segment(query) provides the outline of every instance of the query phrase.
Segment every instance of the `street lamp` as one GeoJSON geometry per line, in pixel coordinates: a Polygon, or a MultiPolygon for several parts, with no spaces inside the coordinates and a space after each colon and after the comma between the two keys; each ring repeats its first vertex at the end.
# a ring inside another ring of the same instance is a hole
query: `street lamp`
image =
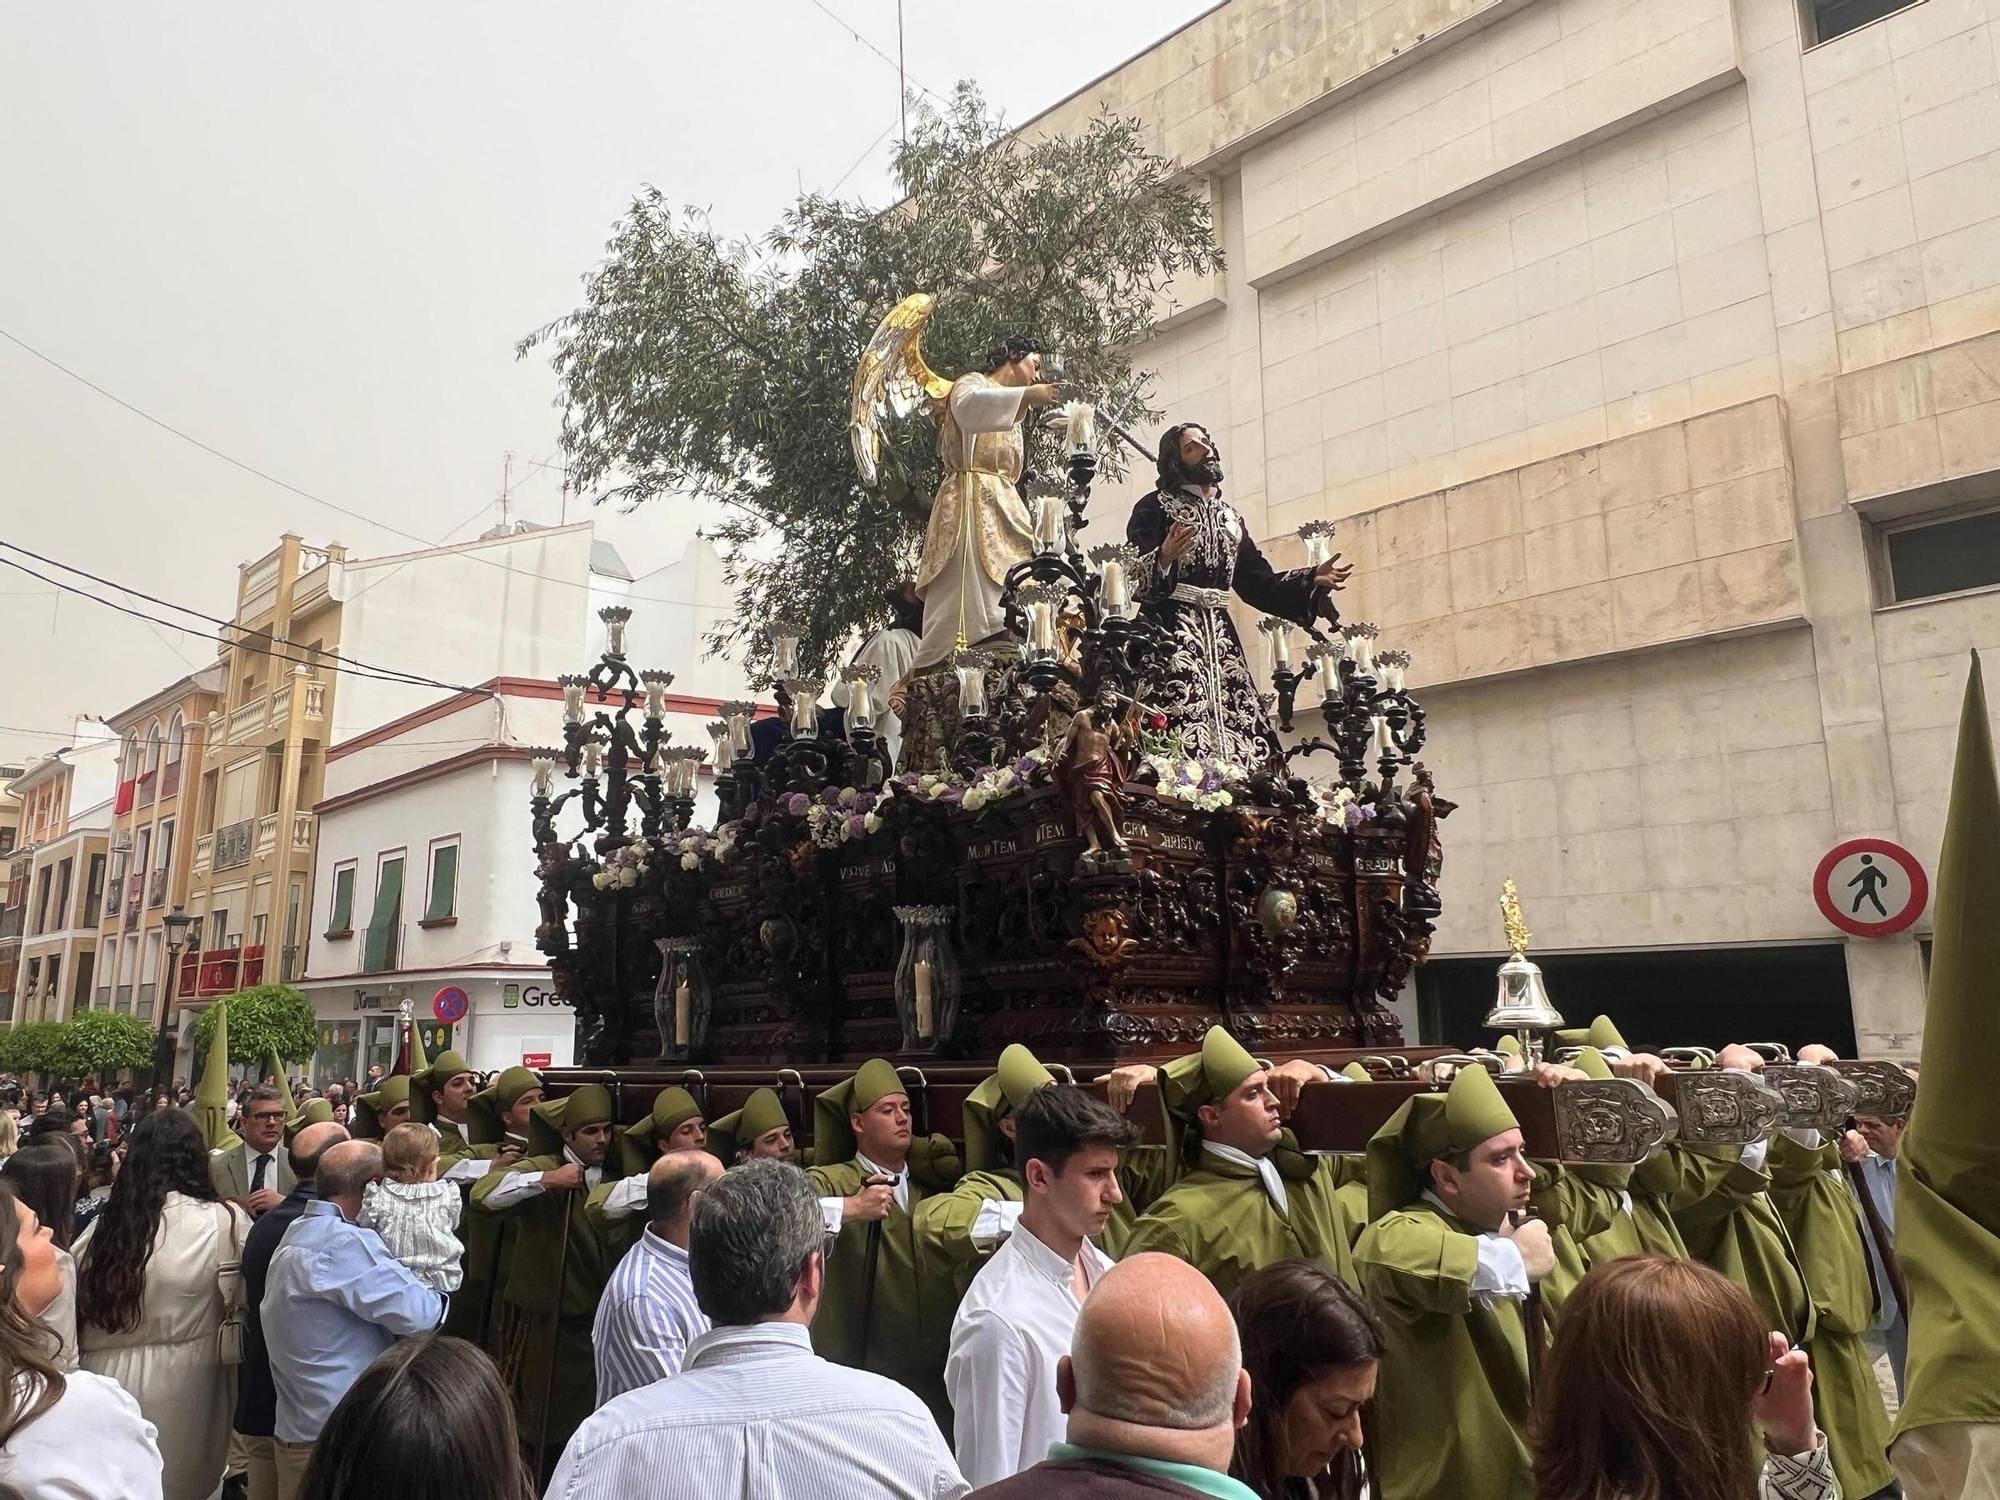
{"type": "Polygon", "coordinates": [[[176,1047],[167,1028],[179,982],[179,960],[189,941],[191,928],[198,922],[177,904],[162,920],[167,958],[164,992],[158,1000],[159,1009],[154,1047],[152,1085],[155,1091],[171,1087],[176,1047]]]}

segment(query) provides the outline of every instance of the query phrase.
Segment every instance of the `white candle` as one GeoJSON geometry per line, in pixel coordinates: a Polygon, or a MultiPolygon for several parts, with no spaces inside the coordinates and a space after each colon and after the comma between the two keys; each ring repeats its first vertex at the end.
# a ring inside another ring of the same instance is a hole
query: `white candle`
{"type": "Polygon", "coordinates": [[[688,981],[684,975],[675,989],[675,1042],[677,1047],[686,1048],[689,1044],[691,1029],[691,993],[688,981]]]}
{"type": "Polygon", "coordinates": [[[572,677],[561,680],[565,720],[572,723],[581,721],[583,717],[585,683],[582,678],[572,677]]]}
{"type": "Polygon", "coordinates": [[[850,686],[847,720],[854,727],[866,727],[872,724],[874,718],[868,680],[864,677],[856,676],[849,679],[850,686]]]}
{"type": "Polygon", "coordinates": [[[1292,665],[1292,658],[1289,637],[1289,628],[1283,621],[1278,621],[1270,632],[1273,649],[1275,668],[1279,671],[1289,671],[1292,665]]]}
{"type": "Polygon", "coordinates": [[[930,1039],[934,1033],[934,1005],[932,968],[929,959],[919,957],[914,964],[914,980],[917,1036],[921,1039],[930,1039]]]}
{"type": "Polygon", "coordinates": [[[957,670],[959,693],[959,711],[961,718],[984,716],[986,709],[983,668],[976,666],[959,666],[957,670]]]}
{"type": "Polygon", "coordinates": [[[817,700],[820,684],[795,681],[788,684],[793,695],[792,700],[791,729],[795,736],[810,737],[817,733],[817,700]]]}
{"type": "Polygon", "coordinates": [[[1038,600],[1027,604],[1030,623],[1029,642],[1032,647],[1045,652],[1054,652],[1054,604],[1047,600],[1038,600]]]}
{"type": "Polygon", "coordinates": [[[1378,716],[1374,718],[1375,743],[1378,753],[1389,753],[1393,748],[1391,728],[1386,718],[1378,716]]]}
{"type": "Polygon", "coordinates": [[[1064,537],[1063,514],[1063,502],[1056,496],[1039,496],[1035,502],[1035,533],[1038,550],[1046,555],[1061,550],[1064,537]]]}
{"type": "Polygon", "coordinates": [[[1102,602],[1107,613],[1122,618],[1129,598],[1124,568],[1116,558],[1105,560],[1102,570],[1102,602]]]}
{"type": "Polygon", "coordinates": [[[533,759],[534,783],[534,791],[537,796],[547,797],[552,790],[554,759],[548,756],[538,756],[533,759]]]}
{"type": "Polygon", "coordinates": [[[1061,409],[1065,425],[1067,448],[1072,453],[1089,452],[1094,445],[1094,408],[1089,402],[1071,401],[1061,409]]]}
{"type": "Polygon", "coordinates": [[[600,769],[603,751],[601,743],[593,739],[585,742],[582,754],[584,774],[595,777],[600,769]]]}

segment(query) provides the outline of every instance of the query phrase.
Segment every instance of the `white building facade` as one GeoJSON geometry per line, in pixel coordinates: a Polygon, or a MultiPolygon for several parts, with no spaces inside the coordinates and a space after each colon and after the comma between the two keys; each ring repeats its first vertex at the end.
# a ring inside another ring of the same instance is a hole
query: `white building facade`
{"type": "MultiPolygon", "coordinates": [[[[1745,1029],[1909,1058],[1921,1043],[1928,915],[1887,937],[1847,936],[1823,915],[1812,890],[1819,861],[1844,839],[1885,838],[1931,867],[1939,846],[1968,647],[2000,648],[2000,5],[1968,0],[1228,0],[1023,128],[1073,132],[1103,107],[1138,118],[1211,200],[1227,268],[1174,286],[1138,359],[1170,419],[1206,422],[1221,441],[1229,495],[1276,566],[1301,562],[1300,523],[1331,518],[1355,575],[1341,609],[1416,654],[1409,681],[1430,713],[1428,764],[1458,809],[1443,826],[1445,914],[1413,998],[1428,1036],[1471,1037],[1504,951],[1494,896],[1504,875],[1517,879],[1556,1004],[1582,1015],[1611,1008],[1649,1041],[1718,1040],[1745,1029]]],[[[1093,537],[1119,528],[1137,487],[1104,484],[1093,537]]],[[[1320,730],[1307,687],[1298,728],[1320,730]]]]}

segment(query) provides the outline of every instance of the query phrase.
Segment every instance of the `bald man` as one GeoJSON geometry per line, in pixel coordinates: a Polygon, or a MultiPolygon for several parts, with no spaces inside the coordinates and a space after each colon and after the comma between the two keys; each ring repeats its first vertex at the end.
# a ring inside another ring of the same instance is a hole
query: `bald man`
{"type": "Polygon", "coordinates": [[[680,1373],[689,1344],[711,1327],[697,1302],[691,1280],[688,1254],[694,1209],[704,1189],[725,1170],[720,1158],[704,1150],[681,1150],[655,1159],[647,1172],[646,1227],[611,1276],[597,1310],[592,1335],[599,1407],[627,1391],[680,1373]]]}
{"type": "Polygon", "coordinates": [[[1238,1430],[1249,1417],[1251,1394],[1234,1322],[1221,1296],[1199,1271],[1169,1254],[1140,1253],[1110,1269],[1096,1283],[1077,1320],[1070,1353],[1057,1364],[1058,1391],[1068,1422],[1068,1441],[1052,1445],[1048,1459],[1021,1473],[972,1493],[993,1500],[1161,1500],[1161,1496],[1235,1500],[1259,1500],[1254,1491],[1227,1474],[1238,1430]]]}

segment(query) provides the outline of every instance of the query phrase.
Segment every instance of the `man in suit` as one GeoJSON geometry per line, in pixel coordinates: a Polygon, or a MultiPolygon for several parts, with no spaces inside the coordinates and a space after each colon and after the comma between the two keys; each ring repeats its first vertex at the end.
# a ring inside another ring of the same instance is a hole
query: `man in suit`
{"type": "Polygon", "coordinates": [[[263,1331],[260,1306],[270,1263],[286,1230],[316,1195],[314,1180],[319,1159],[328,1148],[350,1138],[346,1128],[329,1121],[304,1124],[291,1141],[287,1156],[296,1183],[283,1200],[257,1222],[245,1239],[241,1262],[245,1296],[244,1355],[238,1373],[232,1460],[240,1451],[247,1474],[247,1500],[276,1500],[277,1480],[274,1432],[276,1395],[263,1331]]]}
{"type": "Polygon", "coordinates": [[[281,1147],[287,1116],[286,1101],[276,1088],[258,1087],[237,1122],[242,1145],[211,1151],[209,1163],[211,1180],[219,1196],[239,1205],[255,1219],[280,1203],[295,1185],[295,1177],[281,1147]]]}

